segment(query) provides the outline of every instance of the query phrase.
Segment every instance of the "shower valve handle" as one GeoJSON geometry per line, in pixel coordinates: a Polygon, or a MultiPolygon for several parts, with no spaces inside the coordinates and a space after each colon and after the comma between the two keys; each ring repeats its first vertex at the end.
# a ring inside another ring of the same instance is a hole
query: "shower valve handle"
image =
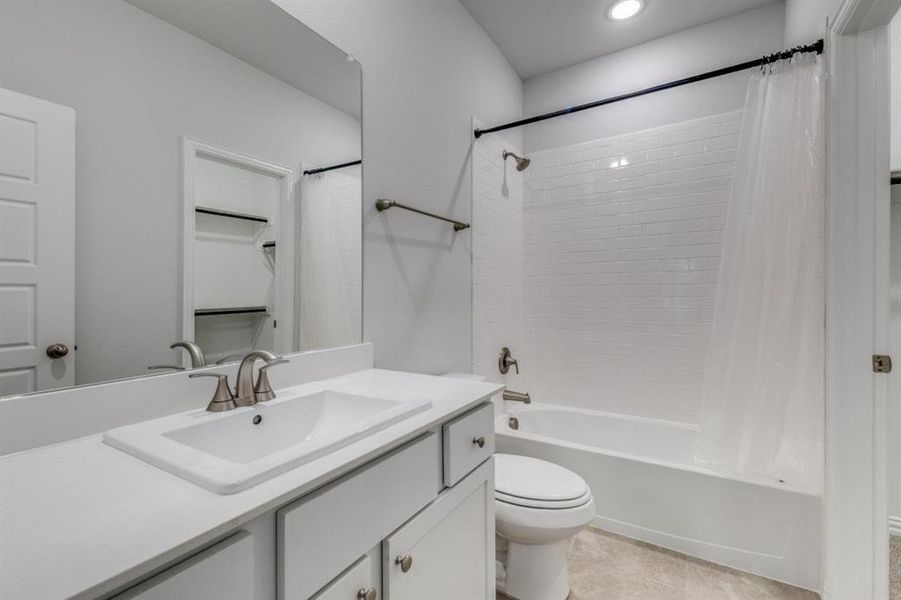
{"type": "Polygon", "coordinates": [[[508,347],[503,347],[498,358],[498,366],[500,374],[508,374],[510,366],[514,366],[517,376],[519,373],[518,361],[512,357],[512,355],[508,347]]]}

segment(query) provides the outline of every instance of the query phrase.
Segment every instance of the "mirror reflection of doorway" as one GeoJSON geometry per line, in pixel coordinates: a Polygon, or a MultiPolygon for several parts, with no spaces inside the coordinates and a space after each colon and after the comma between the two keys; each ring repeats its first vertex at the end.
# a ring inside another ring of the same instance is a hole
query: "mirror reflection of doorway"
{"type": "Polygon", "coordinates": [[[203,350],[208,362],[234,359],[255,348],[271,348],[279,353],[291,351],[294,345],[294,215],[292,193],[295,176],[293,170],[234,150],[221,148],[183,137],[182,144],[183,220],[183,281],[182,338],[194,340],[203,350]]]}
{"type": "Polygon", "coordinates": [[[0,396],[26,393],[48,388],[71,386],[75,380],[75,317],[74,296],[75,267],[74,256],[75,234],[75,113],[71,108],[0,88],[0,396]]]}

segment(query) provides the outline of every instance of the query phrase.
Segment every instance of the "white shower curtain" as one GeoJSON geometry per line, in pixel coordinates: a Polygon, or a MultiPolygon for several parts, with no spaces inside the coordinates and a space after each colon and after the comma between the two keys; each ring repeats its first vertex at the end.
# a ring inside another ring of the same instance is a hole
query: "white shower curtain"
{"type": "Polygon", "coordinates": [[[342,346],[359,342],[360,334],[359,328],[354,325],[353,302],[359,302],[359,298],[350,298],[349,293],[352,286],[348,286],[341,254],[340,217],[341,208],[338,194],[331,193],[336,174],[305,176],[301,189],[300,208],[299,271],[297,297],[299,302],[298,331],[299,347],[301,351],[342,346]]]}
{"type": "Polygon", "coordinates": [[[750,77],[721,259],[709,351],[705,366],[699,434],[695,448],[695,460],[726,473],[778,482],[815,493],[821,492],[823,475],[824,381],[824,238],[825,204],[824,111],[825,75],[821,59],[812,53],[773,63],[750,77]]]}

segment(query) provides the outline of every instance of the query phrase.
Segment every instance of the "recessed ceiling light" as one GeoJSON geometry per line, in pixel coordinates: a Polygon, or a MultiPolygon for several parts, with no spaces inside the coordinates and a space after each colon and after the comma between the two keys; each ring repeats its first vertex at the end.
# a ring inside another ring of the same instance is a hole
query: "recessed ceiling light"
{"type": "Polygon", "coordinates": [[[613,20],[620,21],[629,19],[637,15],[644,7],[642,0],[620,0],[611,7],[608,12],[608,16],[613,20]]]}

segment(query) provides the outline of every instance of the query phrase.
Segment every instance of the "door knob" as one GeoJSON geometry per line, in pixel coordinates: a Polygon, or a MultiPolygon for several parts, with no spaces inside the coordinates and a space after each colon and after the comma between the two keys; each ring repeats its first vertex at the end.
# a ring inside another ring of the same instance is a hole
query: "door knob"
{"type": "Polygon", "coordinates": [[[357,596],[357,600],[377,600],[377,591],[373,588],[363,588],[358,591],[357,596]]]}
{"type": "Polygon", "coordinates": [[[412,566],[413,561],[413,557],[410,555],[405,555],[401,556],[397,556],[395,560],[395,564],[400,565],[401,569],[404,573],[408,572],[412,566]]]}
{"type": "Polygon", "coordinates": [[[478,437],[474,437],[472,441],[473,443],[474,444],[479,446],[479,448],[484,448],[486,441],[483,435],[478,437]]]}
{"type": "Polygon", "coordinates": [[[67,355],[70,349],[64,344],[60,343],[55,343],[50,345],[46,348],[46,352],[47,356],[53,359],[61,358],[67,355]]]}

